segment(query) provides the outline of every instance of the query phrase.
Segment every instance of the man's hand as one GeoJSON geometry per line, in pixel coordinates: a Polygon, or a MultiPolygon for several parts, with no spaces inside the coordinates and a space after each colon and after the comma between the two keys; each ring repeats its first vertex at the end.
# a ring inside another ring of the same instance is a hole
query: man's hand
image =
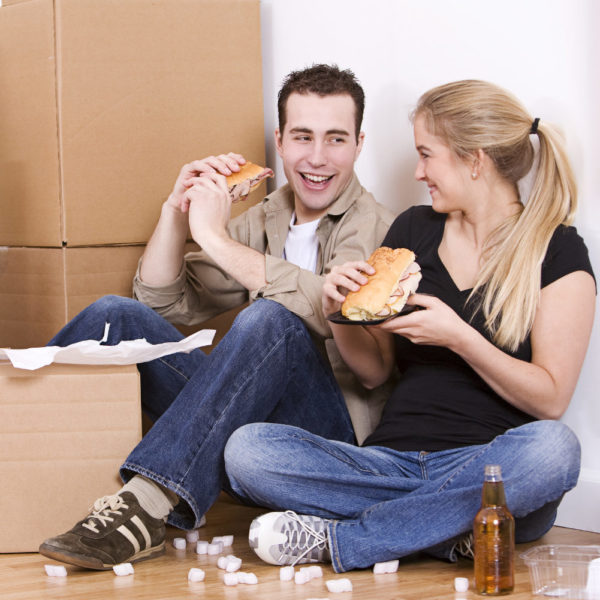
{"type": "Polygon", "coordinates": [[[195,183],[184,193],[184,202],[188,205],[190,230],[194,240],[203,247],[207,246],[209,240],[216,236],[221,238],[228,237],[227,226],[230,220],[231,208],[231,200],[225,176],[214,172],[205,174],[195,179],[195,183]]]}
{"type": "Polygon", "coordinates": [[[342,265],[334,266],[330,272],[326,277],[322,290],[322,307],[325,318],[340,309],[341,305],[345,299],[345,295],[350,291],[358,291],[368,280],[365,274],[371,275],[375,272],[374,268],[365,261],[349,261],[342,265]]]}
{"type": "Polygon", "coordinates": [[[217,156],[210,156],[200,160],[196,160],[183,166],[175,183],[173,190],[166,203],[170,207],[181,213],[187,213],[189,209],[190,200],[187,193],[193,186],[201,182],[202,178],[211,174],[219,174],[225,176],[229,175],[240,170],[240,166],[246,163],[245,159],[242,155],[234,153],[230,153],[217,156]]]}

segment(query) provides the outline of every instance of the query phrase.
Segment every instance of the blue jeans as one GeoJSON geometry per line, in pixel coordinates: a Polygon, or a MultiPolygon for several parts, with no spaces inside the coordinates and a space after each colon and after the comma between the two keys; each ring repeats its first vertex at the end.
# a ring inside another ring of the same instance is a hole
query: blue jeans
{"type": "MultiPolygon", "coordinates": [[[[189,354],[178,353],[139,365],[143,408],[155,421],[151,429],[133,450],[120,469],[124,482],[136,474],[144,475],[175,492],[181,500],[169,518],[171,524],[186,529],[198,526],[201,517],[213,503],[222,489],[229,491],[224,469],[223,451],[230,434],[242,425],[262,421],[299,426],[322,436],[352,443],[354,434],[344,400],[330,368],[317,349],[302,321],[277,302],[260,299],[239,313],[230,330],[209,355],[197,349],[189,354]]],[[[111,324],[107,344],[115,344],[122,340],[145,338],[152,343],[178,340],[183,336],[154,311],[135,300],[108,295],[88,307],[61,330],[49,344],[62,346],[84,339],[102,339],[105,321],[111,324]]]]}
{"type": "Polygon", "coordinates": [[[231,436],[225,450],[226,469],[233,492],[257,504],[280,510],[288,509],[333,520],[328,525],[333,567],[336,572],[366,567],[421,551],[456,561],[451,550],[454,540],[472,529],[472,521],[480,506],[485,464],[501,464],[508,506],[515,518],[517,543],[537,539],[553,525],[558,505],[564,493],[575,486],[579,471],[580,449],[576,436],[562,423],[554,421],[537,421],[507,431],[488,444],[434,452],[401,452],[378,446],[360,447],[326,439],[296,427],[259,423],[244,426],[231,436]]]}

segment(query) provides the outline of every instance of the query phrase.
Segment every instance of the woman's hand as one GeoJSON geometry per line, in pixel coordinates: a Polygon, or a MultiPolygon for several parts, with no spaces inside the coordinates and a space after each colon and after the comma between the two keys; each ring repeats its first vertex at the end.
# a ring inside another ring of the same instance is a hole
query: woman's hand
{"type": "Polygon", "coordinates": [[[407,299],[407,305],[417,305],[425,309],[414,311],[407,315],[388,320],[377,327],[404,337],[416,344],[431,345],[446,347],[454,351],[460,341],[468,334],[469,330],[474,331],[470,325],[464,321],[445,303],[432,295],[415,293],[407,299]]]}
{"type": "Polygon", "coordinates": [[[368,281],[367,276],[375,272],[374,268],[365,261],[349,261],[342,265],[334,266],[325,278],[325,282],[322,289],[322,306],[323,312],[326,317],[339,310],[346,296],[349,291],[356,291],[368,281]]]}

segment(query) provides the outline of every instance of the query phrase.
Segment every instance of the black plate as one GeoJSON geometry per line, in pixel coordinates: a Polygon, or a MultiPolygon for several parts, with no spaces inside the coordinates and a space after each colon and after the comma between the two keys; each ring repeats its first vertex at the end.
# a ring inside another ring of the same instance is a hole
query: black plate
{"type": "Polygon", "coordinates": [[[417,305],[405,305],[401,311],[393,315],[379,319],[362,321],[356,320],[351,320],[341,314],[341,310],[333,313],[327,317],[327,320],[337,324],[360,325],[375,325],[397,317],[406,315],[416,310],[422,309],[417,305]]]}

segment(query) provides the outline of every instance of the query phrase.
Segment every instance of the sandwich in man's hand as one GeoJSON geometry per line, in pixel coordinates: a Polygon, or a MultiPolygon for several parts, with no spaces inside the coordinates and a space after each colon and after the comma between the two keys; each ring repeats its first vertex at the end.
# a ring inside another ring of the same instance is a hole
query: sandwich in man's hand
{"type": "Polygon", "coordinates": [[[415,254],[410,250],[403,248],[393,249],[386,247],[379,247],[371,256],[367,262],[375,269],[375,273],[367,276],[368,280],[358,291],[350,291],[342,305],[341,312],[344,317],[354,321],[365,321],[382,319],[396,314],[402,310],[410,294],[416,291],[421,277],[420,267],[415,261],[415,254]]]}
{"type": "Polygon", "coordinates": [[[246,199],[250,192],[257,188],[263,180],[269,177],[273,177],[273,171],[269,168],[262,167],[251,162],[247,162],[237,171],[226,177],[227,184],[232,202],[246,199]]]}

